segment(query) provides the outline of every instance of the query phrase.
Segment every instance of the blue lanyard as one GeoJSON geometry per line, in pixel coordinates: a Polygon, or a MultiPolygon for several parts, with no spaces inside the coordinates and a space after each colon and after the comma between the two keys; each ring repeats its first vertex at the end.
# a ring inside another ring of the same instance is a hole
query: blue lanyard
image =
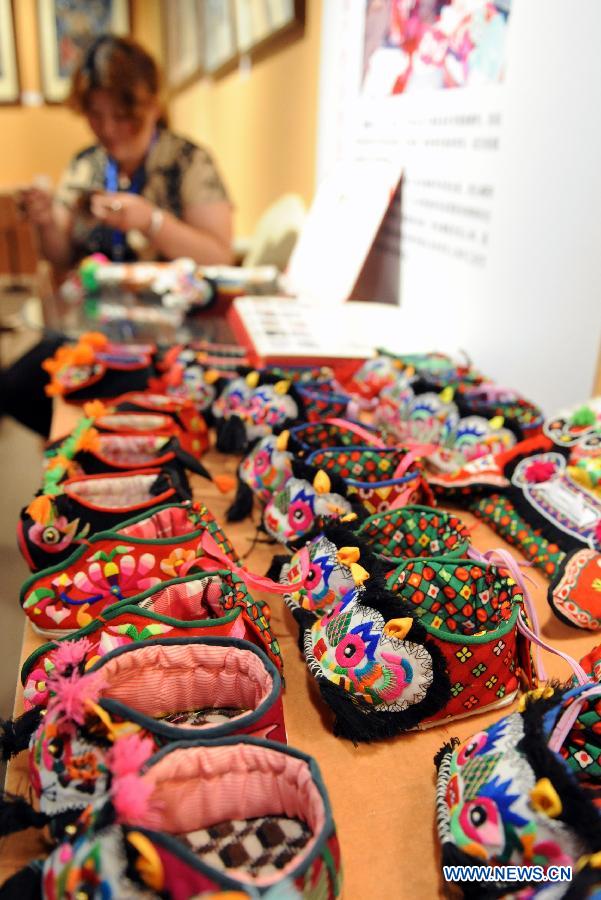
{"type": "MultiPolygon", "coordinates": [[[[107,191],[114,192],[121,190],[119,183],[119,171],[117,162],[113,158],[109,157],[105,169],[105,188],[107,191]]],[[[125,258],[126,244],[126,240],[125,233],[118,229],[113,229],[111,237],[112,251],[112,257],[113,261],[121,261],[125,258]]],[[[146,171],[143,163],[132,176],[127,192],[135,194],[141,194],[145,184],[146,178],[146,171]]]]}

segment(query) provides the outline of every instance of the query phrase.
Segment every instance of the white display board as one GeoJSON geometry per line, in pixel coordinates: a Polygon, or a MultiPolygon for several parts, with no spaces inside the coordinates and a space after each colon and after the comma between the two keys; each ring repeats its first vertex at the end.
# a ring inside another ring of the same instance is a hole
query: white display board
{"type": "Polygon", "coordinates": [[[601,57],[595,45],[601,24],[600,0],[533,0],[421,2],[401,0],[325,0],[323,16],[318,175],[323,178],[342,158],[382,158],[399,152],[403,170],[400,296],[396,333],[385,335],[388,348],[406,351],[407,335],[426,333],[432,349],[465,350],[476,365],[499,382],[518,389],[549,411],[584,400],[591,392],[601,336],[601,125],[596,111],[601,107],[601,57]],[[446,21],[411,37],[421,54],[402,57],[390,12],[414,13],[412,25],[428,26],[446,5],[446,21]],[[461,32],[461,16],[471,16],[470,28],[480,43],[473,54],[469,27],[461,32]],[[448,27],[456,46],[440,34],[448,27]],[[376,17],[389,15],[387,24],[376,17]]]}

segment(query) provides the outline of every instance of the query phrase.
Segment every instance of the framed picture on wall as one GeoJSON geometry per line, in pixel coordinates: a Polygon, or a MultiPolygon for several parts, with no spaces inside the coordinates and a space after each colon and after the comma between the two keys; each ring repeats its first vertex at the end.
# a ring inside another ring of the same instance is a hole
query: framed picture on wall
{"type": "Polygon", "coordinates": [[[213,5],[202,0],[163,0],[163,21],[165,28],[165,71],[167,86],[171,89],[180,88],[204,71],[203,12],[206,5],[213,5]]]}
{"type": "Polygon", "coordinates": [[[13,8],[11,0],[0,0],[0,104],[17,103],[20,91],[14,29],[13,8]]]}
{"type": "Polygon", "coordinates": [[[85,49],[95,37],[108,32],[123,35],[128,34],[130,27],[129,5],[128,0],[92,0],[86,3],[79,0],[38,0],[38,12],[42,81],[45,99],[49,102],[62,102],[67,96],[71,74],[85,49]]]}
{"type": "Polygon", "coordinates": [[[203,8],[203,28],[205,51],[205,68],[208,73],[213,74],[235,60],[237,52],[235,28],[234,0],[205,0],[203,8]]]}
{"type": "Polygon", "coordinates": [[[265,50],[272,49],[282,36],[304,26],[305,14],[305,0],[235,0],[237,47],[240,54],[253,53],[256,49],[265,50]]]}

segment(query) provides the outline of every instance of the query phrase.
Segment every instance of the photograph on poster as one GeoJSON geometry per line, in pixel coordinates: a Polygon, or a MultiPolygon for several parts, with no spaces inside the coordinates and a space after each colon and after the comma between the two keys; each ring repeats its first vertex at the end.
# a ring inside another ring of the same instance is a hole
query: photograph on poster
{"type": "Polygon", "coordinates": [[[363,93],[375,96],[385,96],[423,89],[437,89],[497,84],[503,80],[505,64],[505,42],[512,0],[379,0],[366,0],[363,64],[363,93]]]}

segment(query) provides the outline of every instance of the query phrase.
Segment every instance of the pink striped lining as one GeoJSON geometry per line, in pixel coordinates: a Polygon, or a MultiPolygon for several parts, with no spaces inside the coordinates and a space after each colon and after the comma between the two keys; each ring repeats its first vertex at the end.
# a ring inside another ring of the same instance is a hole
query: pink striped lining
{"type": "Polygon", "coordinates": [[[323,800],[313,779],[307,762],[271,748],[241,743],[209,747],[190,747],[169,752],[142,777],[151,779],[155,786],[147,811],[134,824],[175,835],[187,833],[234,819],[251,819],[268,815],[296,818],[305,822],[312,832],[312,837],[291,862],[274,874],[255,878],[243,869],[235,869],[236,876],[244,881],[267,885],[279,880],[306,858],[313,848],[320,833],[324,827],[326,818],[323,800]]]}
{"type": "Polygon", "coordinates": [[[101,697],[119,701],[151,717],[162,717],[171,713],[223,707],[237,708],[254,711],[270,694],[273,684],[272,679],[255,653],[241,648],[190,643],[185,645],[145,645],[107,660],[102,670],[107,682],[101,693],[101,697]]]}
{"type": "Polygon", "coordinates": [[[190,533],[198,529],[189,519],[190,510],[174,507],[159,511],[151,516],[131,525],[119,530],[120,535],[150,540],[175,537],[190,533]]]}
{"type": "Polygon", "coordinates": [[[156,592],[140,604],[142,608],[149,609],[162,615],[187,621],[192,619],[219,618],[224,614],[224,586],[219,576],[206,576],[192,581],[168,586],[156,592]]]}

